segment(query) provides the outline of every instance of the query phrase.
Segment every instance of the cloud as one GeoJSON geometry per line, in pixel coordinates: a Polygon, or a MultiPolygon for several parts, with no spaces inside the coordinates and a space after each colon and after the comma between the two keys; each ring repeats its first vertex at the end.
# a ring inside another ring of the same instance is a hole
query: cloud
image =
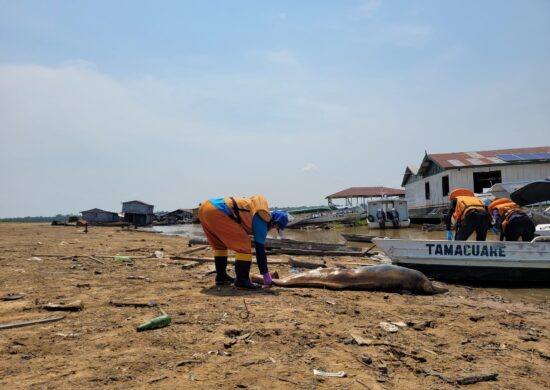
{"type": "Polygon", "coordinates": [[[405,24],[391,25],[384,34],[389,42],[399,46],[410,47],[418,47],[425,43],[432,31],[431,27],[423,25],[405,24]]]}
{"type": "Polygon", "coordinates": [[[309,162],[300,170],[303,172],[307,173],[319,171],[318,167],[313,163],[309,162]]]}
{"type": "Polygon", "coordinates": [[[265,54],[265,58],[268,62],[279,65],[292,66],[296,66],[300,64],[300,63],[294,54],[286,50],[282,50],[278,51],[269,51],[265,54]]]}
{"type": "Polygon", "coordinates": [[[358,7],[357,8],[357,16],[364,18],[368,18],[372,17],[375,12],[381,5],[381,0],[367,0],[358,7]]]}

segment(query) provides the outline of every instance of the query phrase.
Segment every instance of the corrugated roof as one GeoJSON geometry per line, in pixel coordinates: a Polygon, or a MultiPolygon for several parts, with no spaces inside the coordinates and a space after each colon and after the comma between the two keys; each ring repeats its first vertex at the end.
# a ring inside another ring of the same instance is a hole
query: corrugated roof
{"type": "Polygon", "coordinates": [[[138,203],[148,206],[155,206],[150,204],[149,204],[142,201],[136,200],[131,201],[122,202],[123,204],[134,203],[138,203]]]}
{"type": "Polygon", "coordinates": [[[95,208],[88,210],[80,211],[80,213],[90,212],[94,212],[98,213],[99,212],[104,213],[117,214],[117,213],[101,209],[97,208],[95,208]]]}
{"type": "Polygon", "coordinates": [[[401,189],[397,189],[393,188],[378,186],[379,187],[352,187],[342,191],[333,194],[326,197],[327,198],[337,198],[360,197],[365,197],[390,196],[405,196],[405,191],[401,189]]]}
{"type": "Polygon", "coordinates": [[[500,159],[496,155],[513,154],[540,153],[546,153],[550,152],[550,146],[546,146],[542,147],[521,148],[507,149],[491,150],[472,152],[444,153],[438,154],[427,154],[420,170],[422,171],[425,167],[426,158],[431,160],[444,168],[453,168],[475,166],[501,164],[507,164],[511,163],[500,159]]]}

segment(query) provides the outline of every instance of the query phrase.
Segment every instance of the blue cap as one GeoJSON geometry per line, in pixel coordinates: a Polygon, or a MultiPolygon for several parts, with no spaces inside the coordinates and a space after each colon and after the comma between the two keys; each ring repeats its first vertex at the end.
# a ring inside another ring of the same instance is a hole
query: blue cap
{"type": "Polygon", "coordinates": [[[272,223],[276,223],[279,227],[280,229],[284,230],[286,227],[288,223],[288,216],[286,212],[281,210],[275,210],[270,212],[271,214],[271,221],[272,223]]]}

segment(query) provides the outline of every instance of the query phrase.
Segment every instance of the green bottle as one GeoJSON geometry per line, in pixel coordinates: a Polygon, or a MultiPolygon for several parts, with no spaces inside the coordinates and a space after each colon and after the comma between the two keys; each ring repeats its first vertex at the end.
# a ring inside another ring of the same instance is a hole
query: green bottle
{"type": "Polygon", "coordinates": [[[124,256],[118,255],[114,257],[115,261],[126,263],[131,263],[133,262],[131,257],[129,256],[124,256]]]}
{"type": "Polygon", "coordinates": [[[164,314],[164,315],[154,318],[140,325],[136,328],[138,332],[148,330],[166,327],[167,326],[171,323],[171,317],[168,315],[164,314]]]}

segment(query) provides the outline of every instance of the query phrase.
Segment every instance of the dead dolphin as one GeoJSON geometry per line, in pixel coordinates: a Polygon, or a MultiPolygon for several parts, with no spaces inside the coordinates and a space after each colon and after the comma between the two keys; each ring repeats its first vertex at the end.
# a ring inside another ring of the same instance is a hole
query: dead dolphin
{"type": "MultiPolygon", "coordinates": [[[[424,274],[416,270],[393,265],[378,265],[374,266],[366,266],[354,269],[332,268],[320,268],[288,276],[284,278],[279,278],[277,273],[272,274],[273,282],[274,285],[284,287],[310,287],[327,288],[337,290],[369,290],[392,291],[406,291],[423,294],[433,294],[445,292],[449,290],[433,285],[431,282],[424,274]]],[[[259,275],[253,275],[252,280],[259,283],[263,283],[263,278],[259,275]]]]}

